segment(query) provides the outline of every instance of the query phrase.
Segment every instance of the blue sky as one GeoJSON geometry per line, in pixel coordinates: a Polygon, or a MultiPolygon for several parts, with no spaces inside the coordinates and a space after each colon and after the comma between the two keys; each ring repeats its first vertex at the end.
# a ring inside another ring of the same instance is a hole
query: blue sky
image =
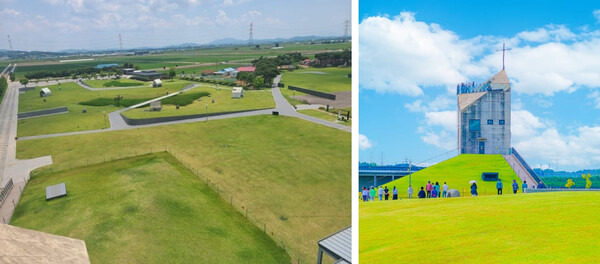
{"type": "MultiPolygon", "coordinates": [[[[565,170],[600,167],[600,7],[585,1],[529,1],[525,4],[518,1],[403,1],[392,4],[388,1],[359,1],[359,120],[360,144],[359,161],[369,161],[391,163],[400,162],[407,158],[417,163],[456,148],[456,83],[471,81],[483,82],[502,68],[502,53],[497,51],[504,41],[511,50],[506,53],[506,71],[512,85],[512,144],[532,166],[565,170]]],[[[443,156],[428,162],[441,161],[443,156]]]]}
{"type": "Polygon", "coordinates": [[[0,41],[0,49],[9,49],[6,36],[10,35],[14,48],[21,50],[46,50],[53,51],[72,48],[79,49],[119,49],[118,34],[122,35],[123,49],[144,46],[152,47],[193,42],[204,43],[223,38],[248,39],[250,23],[253,22],[253,38],[257,39],[314,35],[339,36],[343,35],[345,21],[351,19],[351,0],[316,1],[318,0],[289,1],[245,0],[73,0],[0,0],[0,34],[5,41],[0,41]]]}

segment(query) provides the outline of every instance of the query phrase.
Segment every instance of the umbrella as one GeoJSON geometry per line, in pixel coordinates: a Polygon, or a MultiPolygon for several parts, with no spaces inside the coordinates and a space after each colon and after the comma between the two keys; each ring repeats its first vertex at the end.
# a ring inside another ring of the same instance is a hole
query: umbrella
{"type": "Polygon", "coordinates": [[[469,184],[472,184],[477,182],[474,180],[470,181],[469,184]]]}

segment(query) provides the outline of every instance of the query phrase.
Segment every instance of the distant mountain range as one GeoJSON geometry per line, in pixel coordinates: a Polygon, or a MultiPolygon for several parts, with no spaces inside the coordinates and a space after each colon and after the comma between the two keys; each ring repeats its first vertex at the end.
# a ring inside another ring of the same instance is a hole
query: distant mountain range
{"type": "MultiPolygon", "coordinates": [[[[48,57],[65,56],[73,54],[102,53],[129,52],[151,50],[182,49],[196,47],[204,47],[246,45],[250,44],[248,40],[244,40],[231,38],[225,38],[212,41],[204,44],[192,43],[186,43],[157,47],[139,47],[127,49],[122,51],[114,49],[100,49],[96,50],[90,49],[67,49],[55,52],[45,51],[13,51],[4,49],[0,49],[0,59],[3,59],[17,57],[23,58],[34,57],[48,57]]],[[[346,38],[340,36],[295,36],[297,37],[285,38],[261,39],[253,40],[251,45],[259,45],[279,43],[302,42],[313,41],[317,42],[327,40],[342,40],[346,38]]]]}

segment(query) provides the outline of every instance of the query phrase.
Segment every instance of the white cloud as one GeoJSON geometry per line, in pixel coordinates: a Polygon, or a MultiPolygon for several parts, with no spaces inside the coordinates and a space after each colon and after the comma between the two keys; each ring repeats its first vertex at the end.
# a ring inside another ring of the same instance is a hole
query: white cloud
{"type": "Polygon", "coordinates": [[[537,135],[539,129],[545,128],[546,126],[539,118],[535,116],[530,112],[526,110],[513,110],[511,113],[511,135],[513,143],[528,139],[532,137],[537,135]]]}
{"type": "Polygon", "coordinates": [[[8,8],[4,8],[1,12],[0,10],[0,15],[6,15],[17,16],[21,13],[13,9],[8,8]]]}
{"type": "Polygon", "coordinates": [[[359,134],[359,148],[361,151],[366,150],[372,148],[374,144],[364,135],[363,134],[359,134]]]}
{"type": "Polygon", "coordinates": [[[216,23],[220,25],[224,25],[231,21],[232,20],[228,17],[226,12],[222,10],[218,10],[218,14],[215,19],[216,23]]]}
{"type": "Polygon", "coordinates": [[[468,64],[476,50],[469,41],[463,41],[453,32],[442,29],[438,24],[428,24],[416,21],[412,13],[403,12],[392,19],[380,16],[367,18],[359,25],[360,37],[360,58],[361,69],[359,78],[361,87],[368,89],[373,89],[379,92],[392,92],[414,96],[423,94],[422,86],[453,85],[466,79],[462,71],[469,70],[468,64]]]}
{"type": "Polygon", "coordinates": [[[232,0],[224,0],[223,3],[224,6],[230,6],[234,4],[232,0]]]}
{"type": "Polygon", "coordinates": [[[558,162],[559,164],[571,166],[584,167],[597,166],[600,162],[600,127],[592,127],[584,126],[577,129],[576,134],[566,136],[562,135],[554,128],[547,129],[537,136],[533,137],[515,144],[518,151],[528,159],[539,161],[548,161],[552,163],[558,162]]]}
{"type": "Polygon", "coordinates": [[[597,22],[600,22],[600,10],[594,10],[593,13],[594,17],[596,18],[597,22]]]}
{"type": "Polygon", "coordinates": [[[361,67],[359,83],[361,88],[375,90],[379,92],[393,92],[413,96],[418,96],[431,87],[445,87],[451,92],[458,82],[473,81],[483,81],[499,70],[502,62],[502,53],[497,51],[505,41],[512,50],[506,53],[506,71],[513,85],[513,91],[525,94],[539,94],[550,96],[560,92],[571,92],[583,86],[594,88],[600,87],[600,35],[600,31],[574,33],[564,25],[548,25],[532,31],[523,31],[508,39],[503,39],[491,36],[480,36],[469,39],[462,39],[456,34],[437,25],[417,21],[412,13],[404,12],[393,18],[380,16],[365,18],[360,25],[360,57],[361,67]]]}
{"type": "Polygon", "coordinates": [[[446,131],[457,131],[457,115],[456,111],[441,111],[437,112],[425,112],[425,121],[427,125],[432,126],[441,126],[446,131]]]}
{"type": "Polygon", "coordinates": [[[591,93],[586,97],[592,99],[593,103],[595,109],[600,109],[600,93],[597,91],[595,91],[591,93]]]}
{"type": "Polygon", "coordinates": [[[425,143],[433,145],[437,147],[445,150],[449,150],[456,149],[457,147],[456,135],[442,130],[441,132],[437,133],[432,132],[428,132],[423,136],[421,136],[421,138],[425,143]]]}
{"type": "Polygon", "coordinates": [[[539,28],[534,31],[524,31],[517,34],[517,37],[526,41],[533,42],[561,41],[575,39],[576,35],[563,25],[549,25],[543,28],[539,28]]]}

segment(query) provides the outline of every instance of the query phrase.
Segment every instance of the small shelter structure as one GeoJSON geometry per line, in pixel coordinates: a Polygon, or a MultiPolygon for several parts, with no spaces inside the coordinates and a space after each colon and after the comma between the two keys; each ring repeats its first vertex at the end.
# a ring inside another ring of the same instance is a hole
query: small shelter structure
{"type": "Polygon", "coordinates": [[[150,103],[150,111],[160,111],[162,110],[162,106],[161,101],[154,101],[150,103]]]}
{"type": "Polygon", "coordinates": [[[318,248],[317,264],[321,264],[323,259],[323,253],[325,253],[331,257],[336,263],[343,263],[352,264],[352,246],[351,227],[347,227],[323,239],[318,242],[319,250],[318,248]]]}
{"type": "Polygon", "coordinates": [[[44,89],[43,87],[40,91],[40,97],[46,97],[51,95],[52,94],[50,89],[46,87],[44,89]]]}
{"type": "Polygon", "coordinates": [[[155,79],[153,82],[153,87],[162,87],[162,81],[159,79],[155,79]]]}
{"type": "Polygon", "coordinates": [[[233,87],[232,94],[232,98],[242,98],[244,94],[244,91],[242,87],[233,87]]]}

